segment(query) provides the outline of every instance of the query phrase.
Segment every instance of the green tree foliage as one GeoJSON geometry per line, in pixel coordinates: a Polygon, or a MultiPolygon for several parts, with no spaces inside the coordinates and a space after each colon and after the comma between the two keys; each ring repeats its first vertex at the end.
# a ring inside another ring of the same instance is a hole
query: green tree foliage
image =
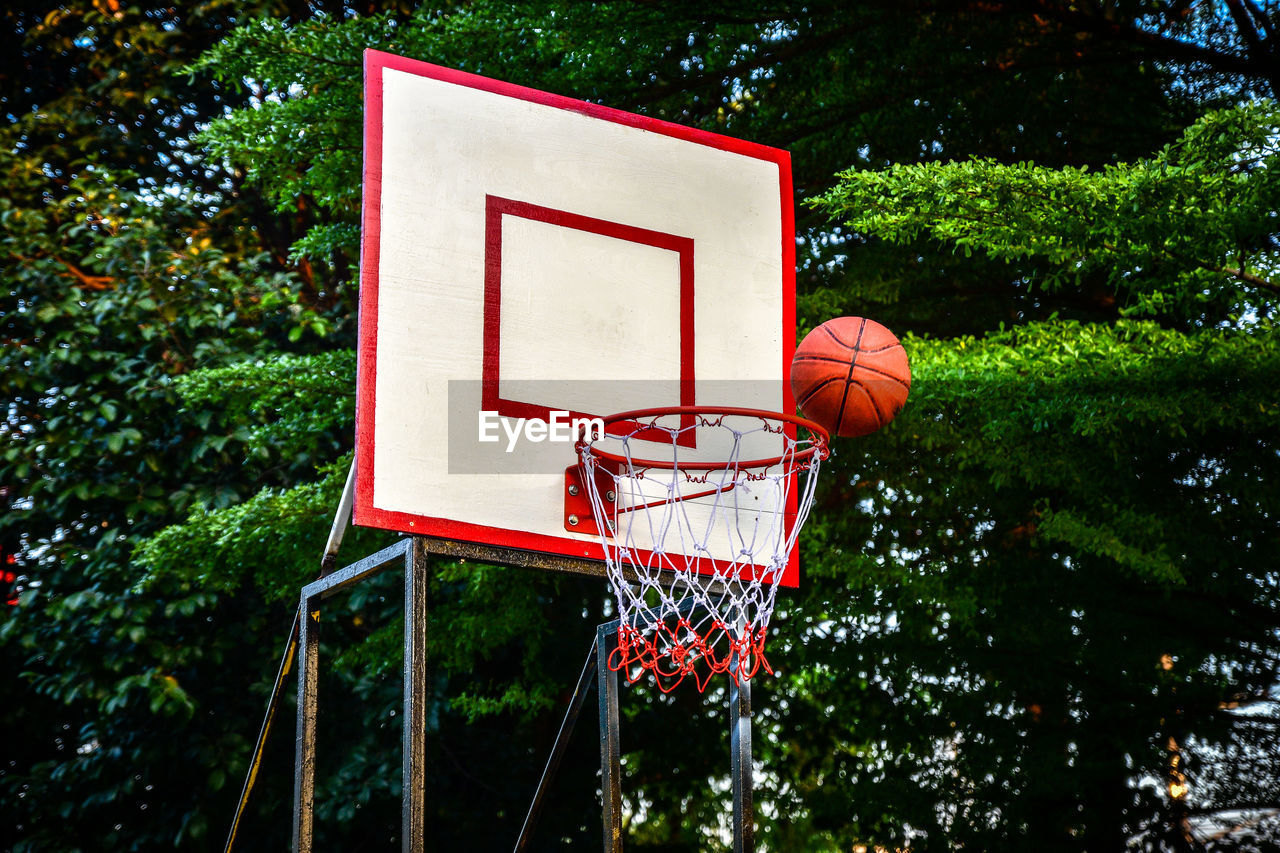
{"type": "MultiPolygon", "coordinates": [[[[245,457],[255,424],[216,419],[212,410],[182,410],[174,377],[290,348],[309,349],[331,328],[303,273],[284,266],[294,223],[274,217],[236,175],[205,162],[186,137],[227,103],[216,85],[193,86],[174,75],[182,64],[224,36],[235,21],[213,8],[83,3],[6,6],[0,94],[7,120],[0,152],[6,197],[0,200],[0,498],[0,541],[15,557],[16,585],[0,619],[0,672],[8,689],[0,717],[6,748],[0,774],[0,847],[18,850],[125,849],[216,844],[238,780],[226,756],[244,754],[252,740],[243,720],[261,715],[261,682],[273,665],[258,657],[258,635],[276,636],[289,618],[257,596],[221,597],[215,589],[173,578],[140,590],[132,550],[140,541],[197,508],[234,506],[264,488],[316,477],[316,460],[331,461],[342,453],[350,437],[308,433],[309,447],[267,460],[245,457]]],[[[256,13],[285,14],[286,5],[263,4],[256,13]]]]}
{"type": "MultiPolygon", "coordinates": [[[[946,652],[932,667],[911,654],[924,719],[955,726],[948,767],[953,799],[987,806],[1006,799],[990,786],[1016,790],[991,830],[962,826],[975,841],[1074,827],[1092,850],[1136,838],[1151,846],[1185,847],[1206,816],[1275,801],[1275,784],[1265,770],[1247,779],[1228,757],[1244,742],[1257,756],[1274,752],[1277,608],[1275,475],[1280,343],[1275,327],[1276,108],[1264,102],[1206,116],[1149,159],[1092,170],[973,160],[848,172],[818,203],[861,232],[910,246],[924,240],[1006,261],[1041,298],[1092,287],[1114,302],[1118,318],[1105,323],[1051,318],[973,337],[908,343],[916,369],[913,408],[878,449],[877,462],[891,472],[880,486],[911,507],[906,525],[892,521],[852,536],[890,536],[904,562],[900,590],[921,584],[910,606],[946,652]],[[1013,759],[1028,741],[1040,759],[1034,764],[1013,759]],[[1013,766],[1037,775],[1010,779],[1013,766]],[[988,722],[974,724],[981,702],[988,722]],[[940,485],[948,502],[933,504],[940,485]]],[[[899,595],[874,612],[880,625],[905,620],[899,595]]],[[[1275,845],[1275,827],[1244,844],[1275,845]]],[[[870,460],[858,458],[853,480],[862,480],[870,460]]]]}
{"type": "Polygon", "coordinates": [[[213,693],[220,704],[252,714],[253,702],[228,697],[215,678],[243,641],[214,630],[223,621],[262,625],[269,615],[252,602],[222,600],[196,585],[171,583],[154,595],[135,595],[131,547],[194,505],[231,505],[272,478],[261,469],[245,478],[240,456],[244,427],[213,428],[207,412],[175,417],[178,400],[168,378],[199,366],[217,364],[269,346],[273,322],[264,307],[285,280],[263,268],[261,258],[231,256],[210,243],[207,222],[186,198],[144,197],[120,188],[127,178],[87,168],[67,184],[72,194],[31,209],[0,200],[7,292],[3,301],[3,383],[5,398],[0,475],[9,499],[3,533],[21,545],[18,599],[0,624],[7,681],[24,685],[22,704],[4,709],[10,762],[3,780],[8,811],[30,849],[97,848],[186,839],[206,828],[197,806],[206,794],[188,783],[194,774],[208,792],[222,788],[227,775],[217,758],[225,749],[244,748],[246,735],[232,719],[198,710],[213,693]],[[158,821],[146,810],[162,803],[168,807],[158,821]]]}
{"type": "MultiPolygon", "coordinates": [[[[639,3],[481,2],[444,13],[430,7],[413,13],[296,25],[272,20],[245,26],[205,55],[197,66],[228,87],[250,79],[264,97],[259,106],[217,119],[202,139],[209,149],[258,179],[283,212],[305,199],[326,209],[328,216],[295,247],[297,252],[349,269],[356,261],[359,181],[361,51],[372,47],[764,142],[791,150],[799,198],[822,192],[838,169],[975,154],[1007,159],[1032,154],[1047,164],[1102,162],[1146,153],[1152,139],[1163,141],[1193,116],[1186,102],[1164,97],[1166,53],[1144,42],[1149,34],[1131,17],[1104,35],[1089,20],[1077,26],[1029,13],[983,11],[967,4],[909,9],[893,3],[862,3],[855,14],[836,2],[811,3],[798,10],[769,3],[665,4],[660,11],[639,3]]],[[[1016,287],[997,288],[971,264],[958,266],[934,251],[907,259],[874,243],[848,253],[850,234],[830,228],[825,218],[800,207],[798,228],[809,250],[799,269],[806,289],[820,296],[824,287],[835,287],[834,301],[856,284],[864,298],[893,305],[917,327],[976,332],[974,321],[922,309],[899,297],[907,287],[922,300],[945,298],[973,303],[969,315],[1008,309],[1021,295],[1016,287]]],[[[1241,89],[1238,79],[1218,97],[1241,89]]]]}
{"type": "MultiPolygon", "coordinates": [[[[1272,10],[1244,3],[629,3],[476,2],[421,10],[269,3],[126,7],[109,1],[9,11],[6,148],[4,348],[0,535],[20,542],[21,602],[0,616],[5,673],[25,698],[0,712],[18,752],[0,776],[9,845],[21,849],[210,848],[220,841],[299,585],[311,576],[349,458],[354,287],[358,250],[361,51],[370,46],[791,149],[800,206],[801,325],[841,314],[872,314],[905,335],[916,377],[911,404],[887,431],[837,448],[805,545],[805,588],[782,602],[771,657],[783,675],[758,683],[761,841],[777,851],[884,847],[1109,849],[1127,841],[1185,849],[1191,820],[1235,806],[1274,804],[1273,722],[1260,698],[1275,684],[1274,378],[1271,107],[1200,114],[1270,93],[1272,10]]],[[[606,594],[598,583],[463,564],[438,564],[431,583],[430,819],[439,849],[490,849],[510,844],[606,594]]],[[[393,846],[397,819],[398,588],[391,576],[356,591],[326,626],[318,828],[326,849],[393,846]]],[[[720,848],[727,804],[709,781],[725,775],[723,696],[659,695],[638,685],[624,700],[628,844],[640,850],[720,848]]],[[[567,760],[543,825],[548,846],[597,844],[592,744],[586,736],[567,760]]],[[[284,844],[290,767],[287,735],[268,758],[245,847],[284,844]]],[[[364,532],[343,546],[354,557],[387,541],[364,532]]]]}
{"type": "Polygon", "coordinates": [[[1208,114],[1152,158],[1091,171],[1088,167],[1052,169],[1027,163],[1004,165],[989,159],[888,167],[882,171],[844,172],[841,184],[819,201],[859,231],[906,245],[926,236],[971,255],[975,251],[1013,264],[1028,260],[1026,283],[1055,291],[1097,284],[1107,289],[1123,315],[1148,315],[1190,327],[1221,323],[1238,324],[1246,313],[1269,319],[1280,284],[1275,279],[1279,256],[1272,213],[1280,204],[1280,180],[1275,179],[1277,111],[1270,101],[1208,114]]]}

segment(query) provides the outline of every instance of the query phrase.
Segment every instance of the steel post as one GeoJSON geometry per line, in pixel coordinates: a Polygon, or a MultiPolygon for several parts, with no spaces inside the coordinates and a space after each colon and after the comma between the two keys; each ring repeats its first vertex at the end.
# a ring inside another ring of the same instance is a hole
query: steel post
{"type": "Polygon", "coordinates": [[[622,853],[620,743],[619,730],[618,673],[609,667],[609,657],[617,645],[617,622],[599,626],[596,647],[600,737],[603,844],[604,853],[622,853]]]}
{"type": "Polygon", "coordinates": [[[425,845],[425,753],[427,588],[428,549],[424,540],[416,536],[405,554],[405,612],[403,669],[402,792],[402,850],[406,853],[422,853],[425,845]]]}
{"type": "Polygon", "coordinates": [[[313,824],[318,675],[319,616],[318,603],[304,592],[300,600],[301,615],[299,637],[297,723],[295,758],[295,784],[292,846],[295,853],[311,853],[313,840],[313,824]]]}
{"type": "Polygon", "coordinates": [[[754,853],[754,824],[753,791],[751,681],[745,678],[730,678],[729,703],[732,790],[733,801],[734,853],[754,853]]]}

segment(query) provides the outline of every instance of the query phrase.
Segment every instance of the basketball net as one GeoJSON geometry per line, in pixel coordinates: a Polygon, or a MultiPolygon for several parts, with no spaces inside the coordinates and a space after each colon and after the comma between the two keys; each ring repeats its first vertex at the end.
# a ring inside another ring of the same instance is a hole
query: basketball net
{"type": "Polygon", "coordinates": [[[624,413],[605,419],[606,434],[581,438],[577,444],[581,473],[604,550],[608,579],[616,595],[619,613],[618,645],[608,663],[634,683],[647,669],[665,693],[691,675],[702,691],[717,672],[737,680],[772,671],[763,651],[778,586],[813,502],[818,470],[829,454],[826,431],[802,418],[755,410],[675,407],[624,413]]]}

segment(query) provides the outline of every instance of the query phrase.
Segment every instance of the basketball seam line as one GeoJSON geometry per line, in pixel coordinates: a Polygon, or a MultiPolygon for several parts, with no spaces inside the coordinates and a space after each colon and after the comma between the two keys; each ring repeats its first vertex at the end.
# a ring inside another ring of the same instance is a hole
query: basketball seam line
{"type": "Polygon", "coordinates": [[[806,404],[811,400],[824,388],[828,385],[834,382],[845,382],[839,377],[831,377],[820,382],[810,388],[808,393],[797,404],[802,411],[806,404]]]}
{"type": "MultiPolygon", "coordinates": [[[[862,353],[873,354],[883,352],[897,346],[901,346],[900,342],[886,345],[872,349],[864,349],[860,347],[862,332],[860,328],[858,342],[854,344],[849,344],[843,341],[833,332],[825,326],[817,327],[829,336],[839,345],[849,349],[853,349],[857,348],[862,353]]],[[[865,324],[865,318],[862,322],[865,324]]]]}
{"type": "MultiPolygon", "coordinates": [[[[905,381],[899,377],[874,367],[870,367],[864,364],[860,366],[861,370],[874,373],[897,382],[909,391],[910,388],[909,382],[905,381]]],[[[822,361],[841,364],[845,364],[844,360],[821,356],[800,355],[794,358],[793,361],[822,361]]],[[[871,352],[864,350],[860,352],[866,353],[871,352]]]]}
{"type": "Polygon", "coordinates": [[[866,396],[877,416],[878,428],[883,428],[886,422],[874,396],[869,389],[863,383],[858,380],[850,378],[849,382],[859,387],[866,396]]]}
{"type": "MultiPolygon", "coordinates": [[[[820,325],[817,327],[827,333],[827,336],[847,350],[854,350],[858,347],[858,343],[846,343],[836,336],[836,333],[826,327],[826,325],[820,325]]],[[[863,337],[863,329],[858,326],[858,341],[860,342],[863,337]]],[[[867,320],[863,320],[863,324],[867,323],[867,320]]]]}
{"type": "MultiPolygon", "coordinates": [[[[843,425],[843,417],[848,395],[849,383],[852,379],[855,366],[857,362],[858,350],[867,321],[863,318],[860,325],[857,338],[851,350],[851,356],[840,403],[837,411],[836,430],[838,435],[843,425]]],[[[839,341],[834,334],[827,330],[835,340],[839,341]]]]}
{"type": "MultiPolygon", "coordinates": [[[[803,410],[808,402],[827,386],[833,383],[844,383],[844,392],[846,396],[849,386],[856,386],[865,393],[876,414],[881,427],[885,426],[883,415],[872,394],[865,384],[855,378],[843,379],[839,377],[830,377],[818,383],[810,388],[808,393],[797,404],[803,410]]],[[[841,425],[838,421],[837,427],[841,425]]]]}

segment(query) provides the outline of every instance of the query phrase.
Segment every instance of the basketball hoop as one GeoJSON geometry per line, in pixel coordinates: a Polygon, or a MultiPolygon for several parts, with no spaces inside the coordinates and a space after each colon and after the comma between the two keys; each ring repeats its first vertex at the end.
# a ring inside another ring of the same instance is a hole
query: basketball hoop
{"type": "Polygon", "coordinates": [[[691,675],[702,691],[716,672],[749,680],[760,668],[772,673],[763,651],[777,590],[813,501],[819,466],[829,455],[827,430],[801,417],[755,409],[687,406],[628,411],[604,418],[604,431],[582,436],[576,445],[580,463],[566,471],[566,529],[597,532],[603,547],[609,581],[616,594],[620,620],[618,646],[608,664],[634,682],[648,669],[665,693],[691,675]]]}

